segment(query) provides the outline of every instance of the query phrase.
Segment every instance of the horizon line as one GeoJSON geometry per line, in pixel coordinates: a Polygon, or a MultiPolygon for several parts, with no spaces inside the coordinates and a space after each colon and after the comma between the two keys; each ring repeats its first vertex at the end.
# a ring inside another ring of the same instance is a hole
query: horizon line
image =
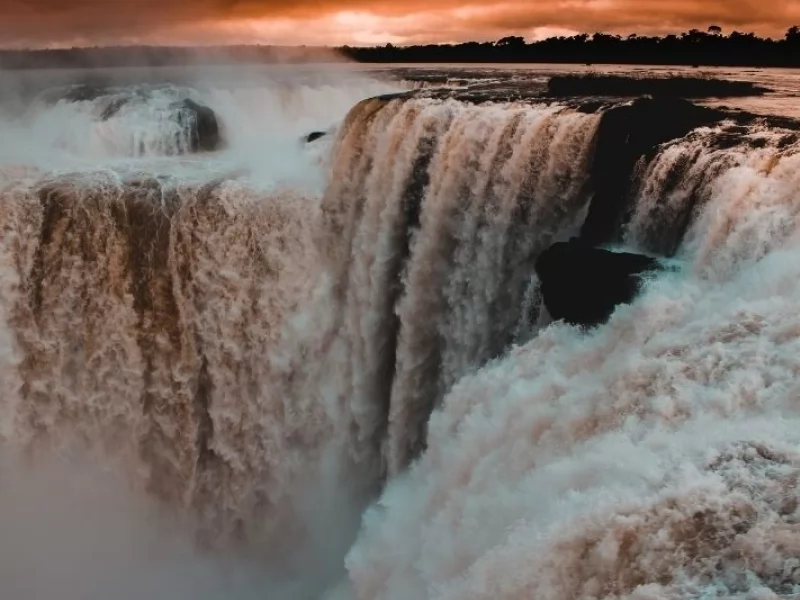
{"type": "MultiPolygon", "coordinates": [[[[719,33],[709,33],[709,29],[692,28],[674,33],[659,35],[641,35],[636,33],[624,34],[614,34],[601,31],[576,33],[572,35],[550,36],[544,38],[529,40],[522,36],[509,35],[490,40],[471,40],[456,42],[422,42],[373,44],[369,45],[362,44],[320,45],[298,44],[242,43],[196,44],[166,43],[161,44],[149,43],[127,43],[111,45],[43,46],[19,47],[0,45],[0,52],[46,52],[90,50],[153,49],[185,49],[190,50],[244,48],[263,48],[337,50],[345,48],[362,49],[393,47],[399,48],[437,46],[456,46],[468,44],[495,44],[501,40],[511,38],[522,38],[526,45],[531,45],[557,39],[567,39],[585,36],[591,38],[596,35],[603,35],[620,38],[624,40],[634,36],[639,38],[662,39],[672,36],[679,37],[683,34],[695,31],[708,36],[726,38],[733,34],[752,35],[763,41],[781,42],[785,37],[760,36],[751,31],[732,30],[726,35],[719,33]]],[[[785,29],[788,31],[797,25],[790,25],[785,29]]]]}

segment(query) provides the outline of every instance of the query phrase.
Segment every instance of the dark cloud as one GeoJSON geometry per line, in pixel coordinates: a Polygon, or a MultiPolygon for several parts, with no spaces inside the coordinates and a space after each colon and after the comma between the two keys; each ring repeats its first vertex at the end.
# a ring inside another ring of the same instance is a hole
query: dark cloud
{"type": "Polygon", "coordinates": [[[0,44],[8,46],[130,43],[134,42],[185,43],[255,42],[268,43],[371,43],[381,41],[453,41],[469,39],[492,39],[510,33],[528,35],[548,30],[629,33],[663,33],[717,25],[769,35],[781,35],[790,25],[800,22],[800,0],[505,0],[497,2],[474,0],[297,0],[289,1],[257,0],[0,0],[0,44]]]}

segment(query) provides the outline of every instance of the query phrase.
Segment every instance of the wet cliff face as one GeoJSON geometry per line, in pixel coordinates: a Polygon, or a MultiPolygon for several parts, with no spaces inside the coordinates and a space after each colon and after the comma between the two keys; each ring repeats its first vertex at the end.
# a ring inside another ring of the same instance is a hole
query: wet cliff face
{"type": "MultiPolygon", "coordinates": [[[[641,274],[659,269],[657,263],[647,256],[628,253],[612,253],[595,246],[621,242],[625,226],[631,218],[636,207],[637,170],[643,170],[654,158],[662,145],[682,138],[695,129],[717,125],[727,116],[723,111],[698,106],[676,97],[638,98],[629,104],[604,108],[589,104],[581,109],[588,112],[603,111],[594,139],[587,189],[591,197],[586,217],[577,236],[569,243],[556,243],[538,257],[536,267],[543,304],[552,319],[589,327],[606,322],[618,305],[630,303],[641,289],[641,274]]],[[[690,223],[698,199],[694,198],[683,209],[682,214],[673,215],[668,228],[674,233],[667,255],[676,251],[690,223]]]]}
{"type": "Polygon", "coordinates": [[[674,98],[640,98],[627,105],[611,107],[603,112],[594,143],[590,177],[592,196],[589,212],[581,229],[580,239],[590,244],[600,244],[618,241],[620,229],[626,219],[630,217],[634,200],[634,170],[641,160],[646,163],[653,159],[660,145],[681,138],[696,128],[716,125],[726,117],[724,112],[695,105],[688,101],[674,98]]]}

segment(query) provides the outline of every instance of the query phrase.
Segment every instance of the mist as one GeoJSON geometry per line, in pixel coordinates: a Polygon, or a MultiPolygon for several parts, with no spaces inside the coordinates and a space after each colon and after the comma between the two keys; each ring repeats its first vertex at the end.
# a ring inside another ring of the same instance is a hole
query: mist
{"type": "Polygon", "coordinates": [[[251,66],[245,65],[201,65],[167,68],[132,67],[72,70],[0,71],[0,125],[8,142],[0,151],[3,165],[20,164],[43,169],[154,169],[189,180],[199,172],[204,178],[210,170],[215,176],[244,175],[251,186],[270,187],[284,183],[319,194],[325,181],[325,161],[337,127],[352,105],[364,97],[406,89],[401,83],[367,76],[343,65],[304,64],[251,66]],[[184,156],[182,161],[162,160],[166,154],[176,154],[174,147],[177,132],[170,106],[187,98],[214,111],[218,120],[224,148],[213,156],[184,156]],[[97,91],[98,98],[75,102],[63,98],[78,86],[97,91]],[[303,137],[314,130],[332,133],[312,146],[300,143],[303,137]],[[102,118],[106,106],[118,99],[126,104],[109,119],[102,118]]]}
{"type": "Polygon", "coordinates": [[[143,598],[168,598],[172,600],[244,600],[270,598],[301,600],[319,597],[326,587],[345,575],[341,558],[352,541],[354,516],[340,490],[333,488],[310,490],[295,497],[306,534],[301,545],[297,540],[270,540],[270,548],[279,543],[281,559],[277,562],[268,547],[243,546],[232,549],[203,549],[191,519],[170,507],[160,506],[138,486],[126,479],[120,466],[83,453],[41,456],[34,460],[18,456],[11,448],[4,447],[0,456],[0,576],[3,597],[12,600],[43,600],[51,597],[66,600],[139,600],[143,598]]]}
{"type": "Polygon", "coordinates": [[[149,597],[176,600],[313,599],[346,579],[343,557],[354,541],[363,509],[374,498],[374,482],[353,465],[335,431],[335,409],[318,400],[325,383],[297,359],[319,343],[317,324],[331,321],[323,302],[326,283],[314,245],[316,214],[328,175],[329,155],[336,132],[351,106],[365,97],[403,89],[402,84],[320,65],[248,67],[197,66],[183,69],[102,69],[71,71],[2,72],[0,191],[3,195],[0,280],[5,294],[0,321],[4,337],[0,464],[0,595],[11,600],[131,600],[149,597]],[[216,152],[186,152],[170,108],[185,97],[215,112],[224,142],[216,152]],[[77,85],[100,89],[76,100],[68,95],[77,85]],[[102,115],[118,97],[126,103],[108,119],[102,115]],[[302,139],[317,129],[328,134],[311,145],[302,139]]]}
{"type": "Polygon", "coordinates": [[[344,66],[307,64],[10,73],[0,121],[0,388],[0,595],[11,600],[258,599],[321,600],[517,599],[521,597],[669,598],[795,591],[796,545],[789,537],[797,512],[796,401],[798,280],[798,135],[766,120],[717,121],[657,147],[617,184],[631,192],[631,205],[611,246],[656,255],[674,247],[669,269],[648,279],[640,296],[592,331],[549,322],[533,263],[555,241],[581,234],[596,197],[591,191],[599,136],[609,135],[604,109],[489,100],[490,84],[476,102],[464,101],[453,88],[384,96],[412,86],[344,66]],[[223,143],[209,149],[196,142],[210,110],[223,143]]]}

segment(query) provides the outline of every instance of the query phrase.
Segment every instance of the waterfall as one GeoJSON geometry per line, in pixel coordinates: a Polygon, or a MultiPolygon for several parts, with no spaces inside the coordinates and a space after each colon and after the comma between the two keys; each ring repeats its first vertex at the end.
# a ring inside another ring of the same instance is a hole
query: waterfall
{"type": "MultiPolygon", "coordinates": [[[[684,103],[645,99],[627,103],[466,102],[421,90],[410,94],[375,83],[350,93],[345,84],[299,91],[211,90],[179,87],[41,102],[17,118],[0,114],[0,125],[20,147],[0,149],[0,383],[0,466],[13,453],[28,467],[74,453],[113,472],[163,518],[185,524],[199,552],[247,554],[282,599],[318,597],[335,582],[335,597],[362,600],[497,598],[698,598],[797,593],[796,486],[798,471],[796,323],[800,140],[786,124],[684,103]],[[535,261],[553,242],[568,241],[655,256],[669,268],[648,277],[639,296],[592,330],[552,322],[542,302],[535,261]],[[173,102],[187,98],[214,112],[224,144],[198,152],[173,102]],[[312,126],[321,136],[304,142],[312,126]]],[[[0,538],[5,495],[0,479],[0,538]]],[[[8,505],[25,506],[21,491],[8,505]]]]}
{"type": "Polygon", "coordinates": [[[456,380],[502,354],[518,337],[529,334],[532,307],[522,313],[536,255],[558,236],[576,227],[588,200],[585,185],[592,140],[599,118],[556,106],[500,105],[488,108],[465,105],[455,101],[419,100],[372,100],[358,107],[342,130],[336,148],[337,163],[322,205],[327,248],[340,286],[342,355],[347,359],[341,373],[349,378],[342,390],[343,403],[352,417],[358,444],[380,449],[389,475],[397,474],[424,449],[425,427],[429,414],[456,380]]]}
{"type": "Polygon", "coordinates": [[[757,124],[735,132],[740,141],[731,145],[731,124],[723,123],[661,145],[653,156],[640,158],[627,185],[634,202],[619,235],[631,248],[677,256],[680,266],[650,282],[634,305],[618,309],[607,324],[589,333],[556,323],[486,366],[468,371],[447,392],[428,422],[427,449],[405,475],[389,483],[381,499],[367,512],[361,536],[346,559],[355,597],[391,600],[418,598],[645,598],[766,597],[797,593],[796,483],[800,466],[795,380],[798,373],[796,307],[798,297],[798,184],[800,152],[796,134],[757,124]]]}

